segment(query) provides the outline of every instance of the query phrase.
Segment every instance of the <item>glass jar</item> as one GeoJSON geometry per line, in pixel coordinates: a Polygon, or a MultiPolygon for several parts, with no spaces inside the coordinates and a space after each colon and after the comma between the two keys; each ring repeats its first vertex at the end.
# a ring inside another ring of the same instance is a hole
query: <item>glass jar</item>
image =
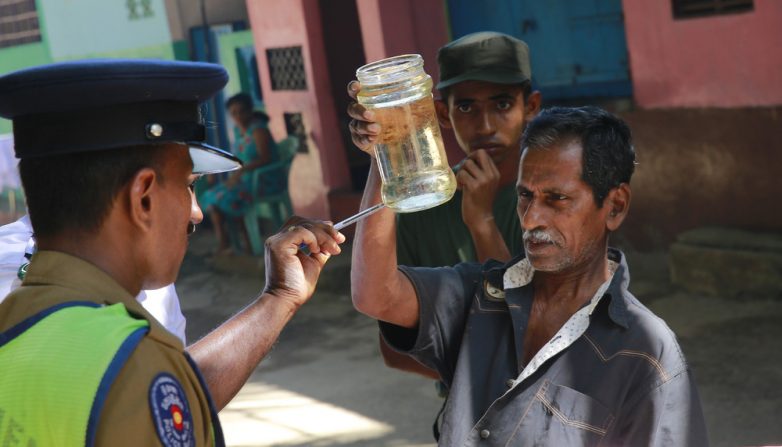
{"type": "Polygon", "coordinates": [[[382,203],[398,212],[413,212],[433,207],[450,200],[456,189],[455,177],[448,163],[433,102],[431,77],[423,70],[423,58],[419,55],[402,55],[367,64],[358,69],[356,75],[361,87],[356,101],[375,113],[375,120],[382,128],[374,149],[382,181],[382,203]]]}

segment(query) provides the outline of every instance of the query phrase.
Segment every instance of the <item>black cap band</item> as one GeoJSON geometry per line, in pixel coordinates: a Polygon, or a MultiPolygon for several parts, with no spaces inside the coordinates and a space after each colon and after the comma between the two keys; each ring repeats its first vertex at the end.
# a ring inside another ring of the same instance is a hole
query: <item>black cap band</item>
{"type": "Polygon", "coordinates": [[[30,115],[17,117],[13,120],[16,157],[21,158],[45,156],[166,142],[204,141],[206,128],[201,123],[198,102],[158,101],[99,108],[81,109],[72,113],[57,113],[30,115]]]}

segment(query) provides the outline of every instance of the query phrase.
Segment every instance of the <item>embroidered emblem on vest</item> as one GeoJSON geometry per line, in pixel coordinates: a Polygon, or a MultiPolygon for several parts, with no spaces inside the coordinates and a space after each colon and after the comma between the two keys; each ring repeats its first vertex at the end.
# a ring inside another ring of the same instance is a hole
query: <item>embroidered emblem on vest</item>
{"type": "Polygon", "coordinates": [[[192,417],[184,390],[178,380],[168,373],[160,373],[153,380],[149,390],[149,401],[153,419],[159,439],[165,447],[180,447],[195,446],[192,417]]]}
{"type": "Polygon", "coordinates": [[[488,280],[484,280],[484,294],[485,298],[491,301],[498,301],[500,302],[505,300],[505,291],[493,286],[488,280]]]}

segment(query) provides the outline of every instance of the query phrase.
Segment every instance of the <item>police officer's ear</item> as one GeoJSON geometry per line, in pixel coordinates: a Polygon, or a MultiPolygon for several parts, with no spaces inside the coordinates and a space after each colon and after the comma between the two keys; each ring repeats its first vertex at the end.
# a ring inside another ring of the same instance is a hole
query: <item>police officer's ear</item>
{"type": "Polygon", "coordinates": [[[628,213],[631,199],[631,190],[628,183],[621,183],[620,185],[610,190],[604,201],[603,207],[607,213],[606,220],[606,227],[608,231],[612,232],[617,230],[621,225],[628,213]]]}
{"type": "Polygon", "coordinates": [[[153,168],[143,168],[134,175],[129,183],[128,192],[129,217],[133,224],[143,229],[149,229],[152,225],[152,220],[153,205],[156,205],[156,193],[159,189],[158,187],[157,174],[153,168]]]}

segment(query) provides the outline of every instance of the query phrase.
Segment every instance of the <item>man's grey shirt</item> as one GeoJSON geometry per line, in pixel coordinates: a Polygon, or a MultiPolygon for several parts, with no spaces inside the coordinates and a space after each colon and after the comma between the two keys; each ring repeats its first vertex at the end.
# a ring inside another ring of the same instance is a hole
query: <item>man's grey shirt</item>
{"type": "Polygon", "coordinates": [[[568,347],[544,363],[531,375],[517,384],[513,382],[524,368],[523,342],[533,298],[533,285],[507,289],[501,295],[503,273],[521,259],[516,259],[503,266],[495,262],[484,264],[467,263],[445,268],[399,268],[412,281],[420,303],[419,328],[411,330],[380,322],[381,332],[389,345],[438,371],[450,391],[444,412],[439,446],[576,446],[585,445],[616,446],[708,446],[708,441],[700,402],[693,378],[674,335],[665,323],[639,302],[628,290],[629,272],[623,256],[618,250],[609,250],[609,258],[619,264],[606,292],[591,315],[587,331],[568,347]]]}

